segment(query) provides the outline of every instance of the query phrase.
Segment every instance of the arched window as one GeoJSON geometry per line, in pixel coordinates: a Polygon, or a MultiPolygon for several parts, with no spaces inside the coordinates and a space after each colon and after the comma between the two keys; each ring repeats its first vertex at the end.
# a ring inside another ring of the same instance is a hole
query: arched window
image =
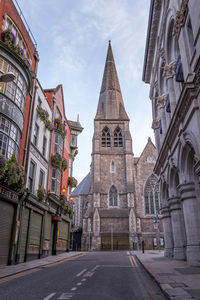
{"type": "Polygon", "coordinates": [[[113,160],[111,163],[111,173],[114,173],[115,171],[115,165],[113,160]]]}
{"type": "Polygon", "coordinates": [[[102,147],[111,147],[111,140],[110,131],[108,127],[107,126],[103,129],[102,134],[102,147]]]}
{"type": "Polygon", "coordinates": [[[115,186],[113,186],[110,188],[109,195],[109,205],[112,206],[117,206],[118,204],[117,197],[118,199],[117,192],[117,188],[116,190],[115,186]]]}
{"type": "Polygon", "coordinates": [[[156,214],[157,211],[158,213],[160,208],[159,197],[159,187],[156,176],[152,174],[148,179],[145,186],[144,192],[145,210],[145,214],[156,214]]]}
{"type": "Polygon", "coordinates": [[[118,127],[117,127],[114,132],[114,147],[123,147],[123,141],[121,129],[118,127]]]}

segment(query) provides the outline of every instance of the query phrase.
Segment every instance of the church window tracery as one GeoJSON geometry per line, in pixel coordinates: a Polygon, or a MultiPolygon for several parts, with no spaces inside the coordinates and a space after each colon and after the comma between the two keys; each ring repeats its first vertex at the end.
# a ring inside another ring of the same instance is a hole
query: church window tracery
{"type": "Polygon", "coordinates": [[[118,204],[117,197],[118,199],[117,190],[115,186],[113,186],[110,188],[109,195],[109,205],[112,206],[117,206],[118,204]]]}
{"type": "Polygon", "coordinates": [[[159,197],[159,187],[156,176],[152,174],[148,179],[145,186],[144,192],[145,210],[145,214],[154,214],[158,213],[160,208],[159,197]]]}
{"type": "Polygon", "coordinates": [[[102,134],[102,147],[111,147],[111,137],[109,128],[107,126],[103,129],[102,134]]]}
{"type": "Polygon", "coordinates": [[[123,147],[123,141],[122,132],[120,128],[121,127],[117,127],[114,132],[114,147],[123,147]]]}

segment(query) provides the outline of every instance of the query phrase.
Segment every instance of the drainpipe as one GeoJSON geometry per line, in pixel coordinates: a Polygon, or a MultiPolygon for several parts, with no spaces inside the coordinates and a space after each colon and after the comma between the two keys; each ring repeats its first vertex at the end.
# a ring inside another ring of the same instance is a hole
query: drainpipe
{"type": "MultiPolygon", "coordinates": [[[[27,167],[28,159],[27,154],[29,154],[30,143],[30,139],[32,131],[32,122],[34,107],[36,92],[37,88],[36,83],[37,79],[34,79],[33,89],[33,93],[34,95],[31,94],[30,97],[31,95],[30,102],[31,100],[30,106],[28,119],[28,123],[27,128],[28,128],[26,138],[24,153],[23,160],[23,165],[25,169],[26,173],[27,172],[28,166],[27,167]]],[[[38,64],[39,60],[39,56],[37,52],[37,50],[34,54],[35,60],[35,67],[34,72],[37,73],[38,64]]]]}

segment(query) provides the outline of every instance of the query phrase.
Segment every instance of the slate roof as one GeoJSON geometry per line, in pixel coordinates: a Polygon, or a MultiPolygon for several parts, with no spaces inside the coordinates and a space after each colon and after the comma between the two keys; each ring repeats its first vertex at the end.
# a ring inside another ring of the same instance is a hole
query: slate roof
{"type": "Polygon", "coordinates": [[[129,120],[128,116],[125,110],[124,104],[122,96],[119,82],[115,64],[113,55],[110,40],[109,42],[108,50],[107,54],[103,77],[101,89],[100,93],[98,106],[96,115],[95,120],[105,119],[124,120],[129,120]]]}
{"type": "Polygon", "coordinates": [[[91,184],[91,175],[89,172],[85,177],[80,183],[74,190],[72,193],[73,196],[86,195],[88,195],[90,190],[91,184]]]}

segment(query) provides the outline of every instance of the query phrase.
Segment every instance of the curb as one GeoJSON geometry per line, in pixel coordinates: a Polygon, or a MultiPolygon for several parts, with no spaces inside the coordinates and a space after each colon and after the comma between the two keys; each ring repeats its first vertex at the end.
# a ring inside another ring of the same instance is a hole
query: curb
{"type": "Polygon", "coordinates": [[[186,299],[190,300],[194,299],[191,295],[187,293],[184,289],[179,287],[180,288],[174,288],[169,284],[161,284],[156,278],[149,270],[141,261],[137,255],[136,253],[135,255],[137,259],[141,265],[150,276],[156,283],[160,289],[167,298],[167,299],[171,300],[182,299],[186,299]],[[174,293],[170,293],[170,291],[174,291],[174,293]],[[181,297],[183,298],[180,298],[181,297]]]}
{"type": "MultiPolygon", "coordinates": [[[[26,269],[26,264],[24,270],[21,270],[23,269],[14,271],[13,272],[7,275],[6,275],[1,276],[0,274],[0,281],[7,278],[14,276],[14,275],[29,271],[29,270],[40,269],[46,266],[49,266],[49,268],[52,264],[52,266],[63,262],[71,259],[74,258],[84,255],[84,253],[79,253],[68,257],[62,258],[51,262],[43,263],[45,264],[40,264],[36,266],[31,266],[27,268],[26,269]]],[[[18,265],[20,265],[19,263],[18,265]]]]}

